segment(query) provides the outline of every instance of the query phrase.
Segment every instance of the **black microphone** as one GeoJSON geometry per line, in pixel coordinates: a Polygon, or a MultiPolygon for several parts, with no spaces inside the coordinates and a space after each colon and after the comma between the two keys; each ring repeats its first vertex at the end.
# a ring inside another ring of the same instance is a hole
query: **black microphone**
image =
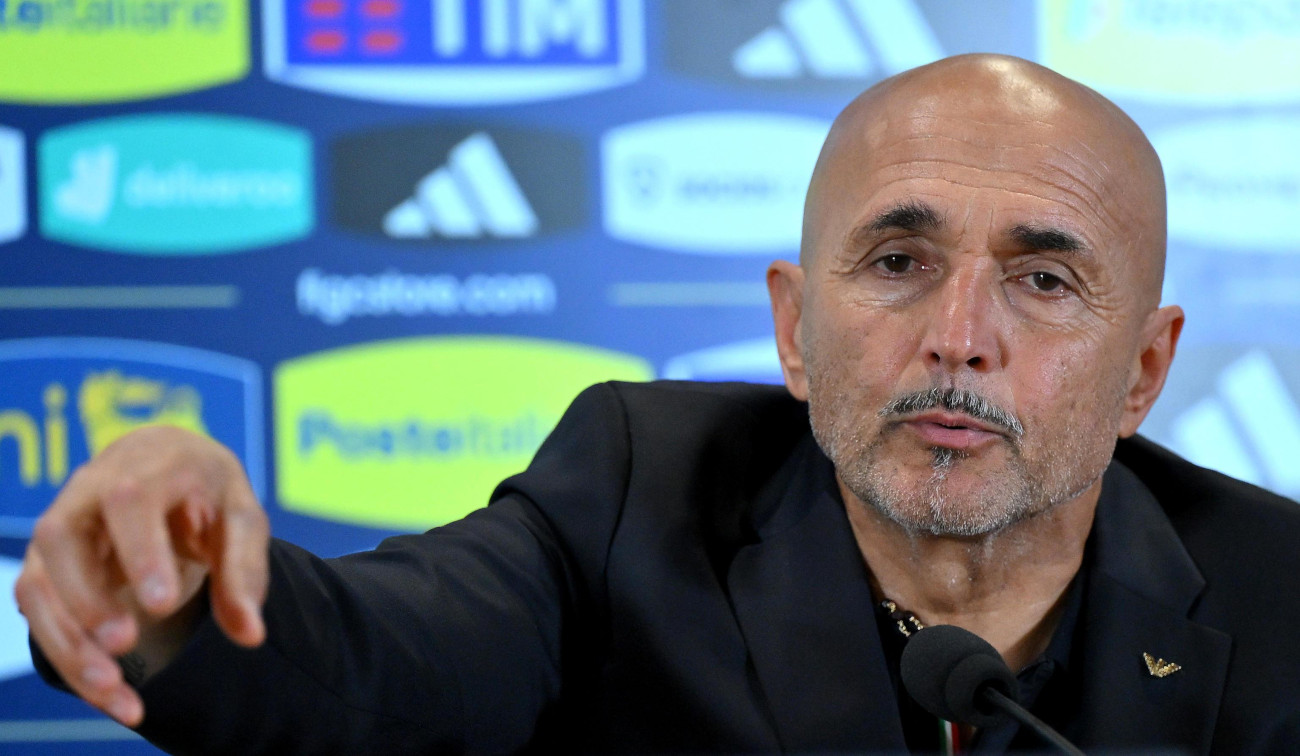
{"type": "Polygon", "coordinates": [[[945,720],[982,727],[994,725],[1003,713],[1011,716],[1065,753],[1082,756],[1082,752],[1053,729],[1018,704],[1016,679],[999,654],[987,641],[961,627],[937,624],[913,633],[904,648],[900,663],[900,674],[907,692],[928,711],[945,720]]]}

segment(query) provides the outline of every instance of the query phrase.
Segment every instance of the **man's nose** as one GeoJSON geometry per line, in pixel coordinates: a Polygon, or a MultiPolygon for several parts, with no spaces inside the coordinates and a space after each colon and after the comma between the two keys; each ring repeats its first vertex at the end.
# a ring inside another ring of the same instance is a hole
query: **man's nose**
{"type": "Polygon", "coordinates": [[[968,370],[985,373],[1002,365],[1004,348],[1002,328],[1004,318],[1002,295],[992,272],[976,265],[951,272],[934,292],[922,349],[927,366],[935,370],[952,373],[968,370]]]}

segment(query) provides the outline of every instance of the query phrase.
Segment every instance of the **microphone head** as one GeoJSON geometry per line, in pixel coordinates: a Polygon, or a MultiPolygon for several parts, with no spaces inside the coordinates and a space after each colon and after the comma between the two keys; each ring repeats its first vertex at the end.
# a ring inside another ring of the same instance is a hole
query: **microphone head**
{"type": "Polygon", "coordinates": [[[904,648],[900,663],[900,675],[907,692],[928,711],[945,720],[985,727],[995,724],[1002,714],[983,699],[982,692],[987,686],[992,686],[1014,701],[1017,697],[1015,678],[999,654],[987,641],[960,627],[948,625],[928,626],[912,634],[904,648]]]}

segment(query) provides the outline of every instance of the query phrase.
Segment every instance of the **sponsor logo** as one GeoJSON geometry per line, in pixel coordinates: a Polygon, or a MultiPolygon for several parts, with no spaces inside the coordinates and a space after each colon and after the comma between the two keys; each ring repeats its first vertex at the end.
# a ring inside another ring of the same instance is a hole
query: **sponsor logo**
{"type": "Polygon", "coordinates": [[[174,94],[213,86],[243,78],[249,69],[247,1],[239,0],[0,0],[0,101],[40,104],[64,104],[114,102],[174,94]]]}
{"type": "Polygon", "coordinates": [[[1155,134],[1152,140],[1163,162],[1167,181],[1170,235],[1192,244],[1201,244],[1218,248],[1295,254],[1300,243],[1300,157],[1293,146],[1300,137],[1300,117],[1260,116],[1236,119],[1218,119],[1193,123],[1155,134]],[[1261,217],[1274,219],[1261,224],[1261,217]]]}
{"type": "Polygon", "coordinates": [[[41,230],[52,239],[93,247],[144,254],[182,254],[225,252],[287,241],[307,234],[314,223],[311,144],[308,135],[300,130],[248,119],[184,114],[128,116],[69,126],[46,133],[39,146],[41,230]]]}
{"type": "Polygon", "coordinates": [[[575,189],[585,184],[582,147],[576,140],[555,134],[504,129],[492,132],[419,126],[365,134],[341,139],[334,148],[335,216],[340,225],[401,240],[414,241],[434,240],[481,241],[528,238],[547,230],[581,225],[586,213],[584,198],[575,189]],[[445,160],[429,163],[412,160],[412,155],[446,156],[445,160]]]}
{"type": "Polygon", "coordinates": [[[425,528],[454,520],[486,504],[492,488],[503,478],[523,469],[575,395],[589,384],[609,379],[644,380],[652,377],[649,365],[637,357],[573,344],[516,338],[441,337],[394,340],[341,348],[282,362],[275,373],[275,415],[278,500],[284,509],[329,520],[396,529],[425,528]]]}
{"type": "Polygon", "coordinates": [[[259,496],[263,472],[259,370],[255,365],[240,359],[184,347],[114,339],[50,338],[0,342],[0,360],[5,378],[0,388],[0,537],[26,538],[36,517],[48,505],[71,471],[125,433],[140,427],[161,424],[174,425],[211,436],[231,448],[240,457],[259,496]]]}
{"type": "Polygon", "coordinates": [[[25,149],[22,133],[12,129],[0,127],[0,242],[10,241],[18,238],[25,232],[27,211],[26,206],[25,149]]]}
{"type": "Polygon", "coordinates": [[[676,116],[618,127],[606,133],[601,144],[605,231],[617,239],[676,251],[726,255],[786,253],[799,247],[804,194],[820,147],[830,125],[826,121],[796,116],[765,113],[725,112],[676,116]]]}
{"type": "Polygon", "coordinates": [[[265,67],[268,78],[293,86],[367,99],[423,104],[481,104],[532,101],[562,97],[627,84],[642,76],[644,36],[642,0],[379,0],[267,0],[264,4],[265,67]]]}
{"type": "Polygon", "coordinates": [[[696,2],[664,4],[668,25],[673,31],[666,40],[669,63],[690,72],[724,79],[795,85],[802,91],[815,82],[858,89],[868,78],[880,78],[940,59],[945,56],[933,30],[913,0],[765,0],[737,3],[726,0],[700,0],[696,2]],[[756,22],[775,21],[764,28],[756,22]]]}
{"type": "Polygon", "coordinates": [[[27,641],[28,632],[27,623],[19,612],[13,596],[13,588],[21,569],[20,560],[0,556],[0,681],[21,676],[33,672],[27,641]]]}
{"type": "Polygon", "coordinates": [[[1160,0],[1038,0],[1038,32],[1042,64],[1113,95],[1158,102],[1210,105],[1293,102],[1300,98],[1300,6],[1290,0],[1199,0],[1179,3],[1160,0]]]}
{"type": "Polygon", "coordinates": [[[385,214],[382,226],[387,235],[397,238],[426,238],[435,234],[451,238],[466,238],[486,235],[508,238],[520,238],[535,235],[538,225],[537,217],[490,137],[485,132],[477,132],[452,148],[448,164],[435,169],[418,181],[415,194],[385,214]]]}
{"type": "Polygon", "coordinates": [[[557,295],[555,283],[548,275],[539,273],[509,274],[472,274],[462,278],[448,274],[418,275],[389,270],[376,275],[350,275],[328,274],[314,268],[303,271],[297,278],[296,298],[299,314],[316,317],[328,325],[339,325],[353,318],[392,316],[408,317],[431,316],[447,317],[458,316],[484,317],[518,315],[547,315],[555,311],[557,295]]]}
{"type": "Polygon", "coordinates": [[[738,381],[781,384],[784,380],[776,346],[772,336],[738,342],[691,352],[670,359],[663,368],[662,377],[666,379],[683,380],[738,381]]]}
{"type": "MultiPolygon", "coordinates": [[[[1300,494],[1300,469],[1293,463],[1300,450],[1300,409],[1280,370],[1265,352],[1253,349],[1232,361],[1216,375],[1212,389],[1175,416],[1160,439],[1193,462],[1289,496],[1300,494]]],[[[1216,353],[1207,357],[1216,364],[1222,364],[1222,356],[1216,353]]]]}

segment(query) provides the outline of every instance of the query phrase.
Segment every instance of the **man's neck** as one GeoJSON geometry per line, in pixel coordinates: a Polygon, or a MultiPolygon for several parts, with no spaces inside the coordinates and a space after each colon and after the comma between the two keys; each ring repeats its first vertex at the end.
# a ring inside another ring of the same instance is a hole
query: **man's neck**
{"type": "Polygon", "coordinates": [[[1058,623],[1067,589],[1080,567],[1101,487],[1100,479],[1079,497],[993,534],[968,538],[947,537],[910,533],[840,486],[855,537],[869,571],[875,596],[892,600],[927,624],[955,624],[975,633],[996,647],[1012,670],[1020,670],[1044,652],[1058,623]]]}

